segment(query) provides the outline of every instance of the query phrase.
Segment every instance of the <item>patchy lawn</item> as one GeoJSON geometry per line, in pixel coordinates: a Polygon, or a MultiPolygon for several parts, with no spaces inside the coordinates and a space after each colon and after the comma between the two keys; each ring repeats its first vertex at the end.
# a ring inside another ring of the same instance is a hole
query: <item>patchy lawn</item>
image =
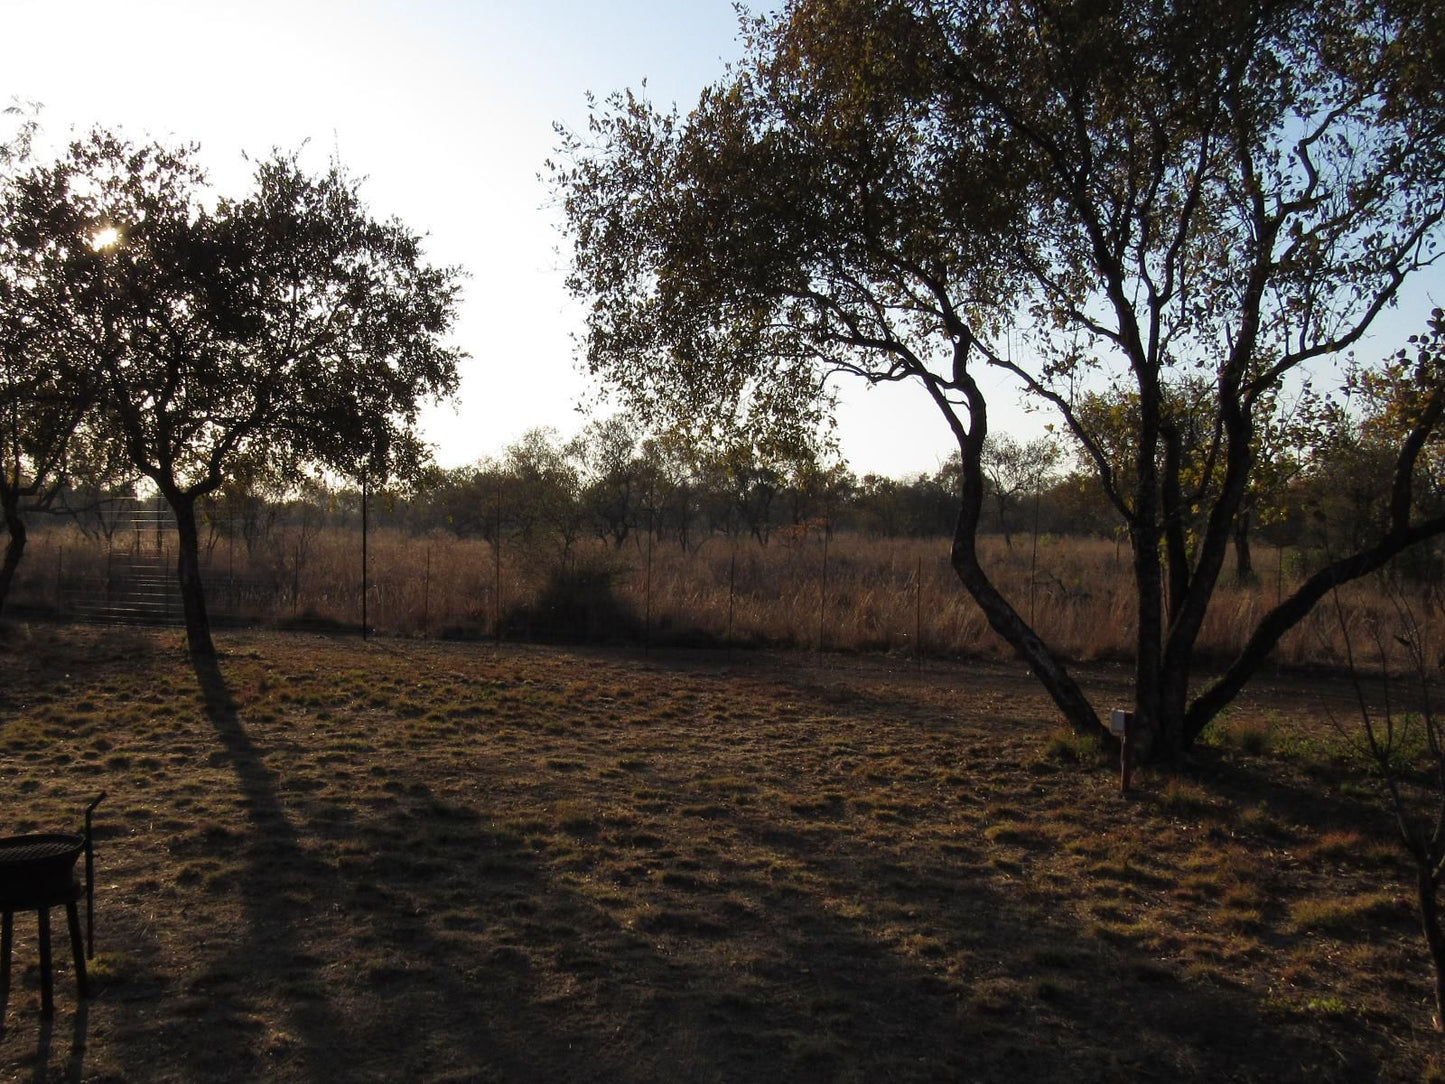
{"type": "MultiPolygon", "coordinates": [[[[1328,681],[1273,681],[1236,708],[1188,776],[1147,776],[1129,797],[1096,752],[1055,729],[1055,712],[1021,668],[986,664],[927,667],[805,656],[615,653],[243,633],[221,635],[223,685],[205,696],[175,632],[13,628],[0,647],[0,834],[78,827],[85,803],[99,790],[96,997],[78,1008],[63,935],[57,941],[57,1017],[42,1024],[33,916],[17,914],[14,976],[0,1049],[0,1077],[104,1080],[665,1081],[1032,1079],[1406,1080],[1437,1072],[1426,963],[1389,824],[1326,719],[1348,716],[1347,690],[1328,681]]],[[[1124,701],[1124,671],[1099,668],[1084,680],[1124,701]]]]}

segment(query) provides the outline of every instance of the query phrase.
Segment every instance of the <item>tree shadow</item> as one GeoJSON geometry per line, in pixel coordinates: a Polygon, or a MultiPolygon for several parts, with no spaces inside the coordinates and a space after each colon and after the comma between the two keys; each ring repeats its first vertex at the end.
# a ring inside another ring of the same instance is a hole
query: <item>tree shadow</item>
{"type": "MultiPolygon", "coordinates": [[[[244,911],[244,929],[229,951],[188,984],[197,1024],[209,1033],[197,1069],[204,1075],[219,1079],[232,1078],[266,1046],[266,1037],[256,1034],[254,1002],[282,981],[302,987],[316,980],[324,962],[305,949],[298,931],[309,917],[286,893],[277,891],[276,874],[279,869],[302,881],[326,876],[324,865],[304,848],[297,828],[281,799],[276,776],[246,730],[239,707],[215,657],[192,656],[206,714],[237,781],[251,831],[239,850],[242,863],[233,885],[244,911]]],[[[306,1079],[327,1079],[333,1050],[347,1043],[347,1026],[322,998],[291,1001],[286,1014],[299,1040],[290,1054],[301,1062],[306,1079]]]]}
{"type": "MultiPolygon", "coordinates": [[[[208,1036],[203,1046],[183,1040],[170,1054],[176,1071],[208,1080],[282,1078],[319,1081],[368,1078],[402,1071],[406,1078],[487,1079],[600,1079],[596,1052],[567,1027],[566,1014],[555,1005],[531,1013],[523,955],[503,944],[476,954],[431,934],[428,916],[445,909],[485,922],[489,901],[504,911],[527,911],[548,895],[526,850],[510,835],[487,830],[478,814],[432,799],[420,783],[409,790],[400,810],[365,814],[343,803],[308,795],[302,778],[280,778],[245,727],[239,705],[214,659],[195,663],[205,709],[238,783],[250,830],[236,848],[245,858],[233,884],[245,913],[238,938],[187,981],[184,1011],[208,1036]],[[257,1021],[280,1016],[282,1025],[257,1021]]],[[[219,849],[239,843],[220,837],[219,849]]]]}

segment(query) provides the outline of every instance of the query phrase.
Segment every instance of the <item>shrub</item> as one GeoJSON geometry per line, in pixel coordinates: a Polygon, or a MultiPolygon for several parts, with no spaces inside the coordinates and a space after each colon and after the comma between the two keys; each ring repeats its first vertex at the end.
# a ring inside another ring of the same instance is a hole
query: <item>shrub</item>
{"type": "Polygon", "coordinates": [[[621,570],[613,564],[595,558],[552,567],[535,600],[513,606],[502,617],[505,635],[566,643],[638,640],[642,636],[642,621],[616,594],[614,582],[621,570]]]}
{"type": "Polygon", "coordinates": [[[1070,764],[1095,765],[1105,760],[1107,755],[1102,734],[1079,734],[1070,729],[1061,727],[1051,732],[1045,744],[1043,755],[1044,759],[1070,764]]]}

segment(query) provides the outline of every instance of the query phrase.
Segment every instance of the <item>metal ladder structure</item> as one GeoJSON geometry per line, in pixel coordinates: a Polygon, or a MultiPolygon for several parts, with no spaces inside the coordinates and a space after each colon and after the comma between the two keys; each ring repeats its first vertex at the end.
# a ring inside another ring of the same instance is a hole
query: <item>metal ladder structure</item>
{"type": "Polygon", "coordinates": [[[82,620],[128,624],[171,625],[183,623],[183,613],[176,577],[176,538],[174,517],[164,501],[158,498],[134,500],[111,539],[103,584],[93,583],[68,587],[64,592],[63,606],[82,620]]]}

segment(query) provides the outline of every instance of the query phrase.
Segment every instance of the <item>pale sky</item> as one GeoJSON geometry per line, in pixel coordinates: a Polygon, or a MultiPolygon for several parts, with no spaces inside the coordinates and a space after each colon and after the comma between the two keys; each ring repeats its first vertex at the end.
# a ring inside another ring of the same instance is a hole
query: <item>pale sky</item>
{"type": "MultiPolygon", "coordinates": [[[[198,142],[213,178],[225,193],[243,192],[251,170],[243,157],[308,144],[314,167],[322,168],[333,151],[352,173],[368,178],[363,191],[376,214],[397,217],[427,236],[432,261],[461,264],[470,272],[455,341],[469,352],[457,404],[427,412],[424,430],[443,466],[459,466],[497,452],[532,426],[551,425],[570,436],[584,421],[575,408],[591,391],[575,360],[580,311],[561,286],[566,260],[540,172],[555,146],[554,121],[581,129],[587,118],[585,96],[646,84],[653,101],[687,108],[741,51],[731,0],[254,0],[0,0],[0,30],[6,42],[0,97],[42,102],[44,125],[53,139],[97,123],[122,129],[132,137],[198,142]]],[[[841,447],[854,471],[902,475],[935,469],[955,447],[944,424],[918,387],[866,389],[856,383],[842,385],[841,447]]],[[[1035,435],[1047,418],[1019,414],[1009,393],[992,398],[993,426],[1035,435]]],[[[1400,316],[1410,331],[1422,327],[1428,299],[1420,292],[1400,316]]]]}
{"type": "MultiPolygon", "coordinates": [[[[581,312],[561,286],[566,261],[546,185],[538,177],[555,146],[554,121],[579,129],[587,120],[585,96],[646,84],[653,101],[687,108],[741,51],[730,0],[533,0],[231,0],[0,0],[0,30],[7,41],[0,96],[41,102],[43,122],[53,140],[96,123],[120,127],[130,136],[198,142],[211,176],[224,192],[244,191],[251,170],[243,158],[308,143],[309,160],[320,169],[334,151],[349,171],[367,178],[363,192],[376,214],[397,216],[427,237],[432,261],[462,264],[469,273],[455,341],[469,352],[457,403],[427,412],[424,430],[443,466],[457,466],[497,452],[532,426],[553,425],[568,436],[586,421],[575,409],[591,392],[574,359],[581,312]]],[[[950,435],[918,393],[872,392],[853,386],[841,425],[845,453],[855,470],[898,474],[935,469],[951,451],[950,435]]]]}

